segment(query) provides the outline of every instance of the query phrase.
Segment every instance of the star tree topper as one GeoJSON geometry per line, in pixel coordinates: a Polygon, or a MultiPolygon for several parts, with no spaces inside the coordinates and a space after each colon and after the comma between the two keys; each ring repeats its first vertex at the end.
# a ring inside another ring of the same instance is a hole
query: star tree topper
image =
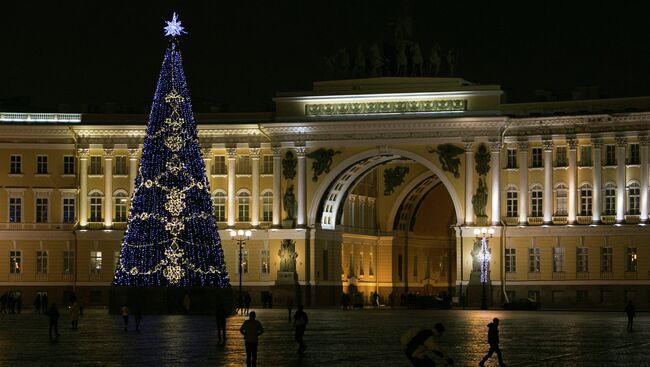
{"type": "Polygon", "coordinates": [[[174,37],[178,36],[182,34],[187,34],[187,33],[181,25],[181,23],[178,19],[178,15],[174,12],[171,21],[165,21],[167,25],[164,29],[165,33],[165,36],[169,36],[174,37]]]}

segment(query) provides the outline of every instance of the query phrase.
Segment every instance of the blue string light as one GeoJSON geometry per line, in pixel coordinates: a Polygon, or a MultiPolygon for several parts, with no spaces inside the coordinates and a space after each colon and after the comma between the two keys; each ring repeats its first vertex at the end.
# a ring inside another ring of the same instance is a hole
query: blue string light
{"type": "MultiPolygon", "coordinates": [[[[136,179],[127,228],[124,237],[113,284],[120,286],[206,286],[229,287],[229,278],[225,266],[223,250],[212,210],[209,182],[205,174],[205,166],[200,152],[197,131],[177,40],[173,36],[169,42],[161,69],[145,136],[139,173],[136,179]]],[[[182,30],[174,17],[173,23],[178,25],[178,35],[182,30]]]]}

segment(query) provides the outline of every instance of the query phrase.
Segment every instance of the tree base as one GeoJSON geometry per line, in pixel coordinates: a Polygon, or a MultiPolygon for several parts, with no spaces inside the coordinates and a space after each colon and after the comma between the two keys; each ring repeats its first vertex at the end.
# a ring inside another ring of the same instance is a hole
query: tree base
{"type": "Polygon", "coordinates": [[[113,286],[110,291],[109,314],[120,314],[122,306],[126,304],[131,310],[138,306],[143,314],[214,314],[219,306],[223,307],[229,315],[233,310],[233,296],[232,288],[190,287],[137,287],[113,286]],[[189,309],[186,309],[186,295],[189,295],[189,309]]]}

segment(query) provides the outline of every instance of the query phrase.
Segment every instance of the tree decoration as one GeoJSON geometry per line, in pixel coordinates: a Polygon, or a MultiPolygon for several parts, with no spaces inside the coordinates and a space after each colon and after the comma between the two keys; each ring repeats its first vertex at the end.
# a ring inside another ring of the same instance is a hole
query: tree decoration
{"type": "Polygon", "coordinates": [[[145,135],[139,173],[136,179],[127,228],[124,237],[113,284],[121,286],[205,286],[228,287],[229,279],[225,267],[223,251],[215,220],[212,214],[210,187],[205,175],[205,167],[199,147],[196,127],[176,36],[185,33],[175,12],[171,21],[167,22],[164,34],[171,37],[162,66],[145,135]]]}

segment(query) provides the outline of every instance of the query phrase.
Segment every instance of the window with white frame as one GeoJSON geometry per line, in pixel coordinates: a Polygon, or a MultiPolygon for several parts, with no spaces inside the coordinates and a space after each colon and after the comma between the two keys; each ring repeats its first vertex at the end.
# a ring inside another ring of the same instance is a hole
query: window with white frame
{"type": "Polygon", "coordinates": [[[222,222],[226,220],[225,214],[226,202],[226,193],[218,191],[213,194],[212,198],[213,214],[217,222],[222,222]]]}
{"type": "Polygon", "coordinates": [[[628,164],[632,165],[636,165],[640,164],[640,153],[639,144],[629,144],[630,152],[629,160],[628,164]]]}
{"type": "Polygon", "coordinates": [[[261,262],[261,273],[264,274],[269,274],[270,272],[270,251],[267,249],[263,249],[260,256],[261,262]]]}
{"type": "Polygon", "coordinates": [[[22,222],[22,197],[9,197],[9,222],[14,223],[18,223],[22,222]]]}
{"type": "Polygon", "coordinates": [[[616,165],[616,146],[614,145],[606,145],[605,148],[605,165],[608,166],[612,166],[616,165]]]}
{"type": "Polygon", "coordinates": [[[542,148],[540,147],[536,147],[531,149],[532,167],[535,168],[542,167],[543,165],[542,152],[542,148]]]}
{"type": "Polygon", "coordinates": [[[588,271],[589,249],[586,247],[577,247],[576,250],[576,271],[580,273],[587,273],[589,270],[588,271]]]}
{"type": "Polygon", "coordinates": [[[262,158],[262,174],[272,174],[273,172],[273,156],[271,155],[264,155],[262,158]]]}
{"type": "Polygon", "coordinates": [[[65,197],[62,199],[63,209],[63,213],[62,220],[63,218],[63,223],[74,223],[75,221],[75,198],[73,197],[65,197]]]}
{"type": "Polygon", "coordinates": [[[40,250],[36,251],[36,272],[42,274],[47,274],[48,272],[48,251],[44,250],[40,250]]]}
{"type": "MultiPolygon", "coordinates": [[[[241,271],[244,275],[248,273],[248,266],[249,254],[248,249],[244,248],[241,251],[241,271]]],[[[237,272],[239,275],[239,256],[240,252],[237,248],[236,257],[237,255],[236,264],[238,264],[237,268],[237,272]]]]}
{"type": "Polygon", "coordinates": [[[584,216],[588,216],[592,214],[592,189],[590,184],[584,184],[580,189],[580,215],[584,216]]]}
{"type": "Polygon", "coordinates": [[[22,156],[20,155],[11,155],[10,158],[10,174],[22,174],[22,156]]]}
{"type": "Polygon", "coordinates": [[[507,149],[507,168],[511,169],[512,168],[517,168],[517,150],[515,149],[507,149]]]}
{"type": "Polygon", "coordinates": [[[636,272],[638,269],[638,250],[637,248],[627,247],[626,250],[626,272],[636,272]]]}
{"type": "Polygon", "coordinates": [[[48,198],[46,197],[36,197],[35,208],[35,222],[38,223],[47,223],[48,221],[48,198]]]}
{"type": "Polygon", "coordinates": [[[10,273],[13,274],[20,274],[22,271],[22,258],[21,254],[22,254],[20,250],[12,250],[9,255],[10,269],[10,273]]]}
{"type": "Polygon", "coordinates": [[[616,189],[615,184],[609,183],[605,185],[604,191],[603,212],[604,215],[615,215],[616,211],[616,189]]]}
{"type": "Polygon", "coordinates": [[[601,247],[601,264],[600,271],[604,273],[609,273],[613,271],[613,248],[609,247],[601,247]]]}
{"type": "Polygon", "coordinates": [[[74,272],[74,251],[73,251],[65,250],[67,251],[63,251],[63,273],[66,274],[73,274],[74,272]]]}
{"type": "Polygon", "coordinates": [[[102,173],[102,157],[100,156],[91,156],[90,159],[90,168],[88,174],[91,175],[101,175],[102,173]]]}
{"type": "Polygon", "coordinates": [[[565,146],[558,146],[560,147],[556,147],[556,166],[559,167],[564,167],[568,165],[567,158],[567,151],[565,146]]]}
{"type": "Polygon", "coordinates": [[[93,274],[101,274],[102,266],[102,252],[100,251],[91,251],[90,254],[90,273],[93,274]]]}
{"type": "Polygon", "coordinates": [[[238,221],[243,222],[250,220],[250,194],[247,192],[240,192],[237,197],[238,201],[238,221]]]}
{"type": "Polygon", "coordinates": [[[75,174],[75,157],[71,155],[67,155],[63,157],[63,174],[67,175],[71,175],[75,174]]]}
{"type": "Polygon", "coordinates": [[[237,168],[237,174],[251,174],[250,156],[244,155],[240,155],[239,157],[238,155],[237,168]]]}
{"type": "Polygon", "coordinates": [[[543,191],[541,185],[534,185],[531,191],[531,217],[539,217],[543,216],[543,191]]]}
{"type": "Polygon", "coordinates": [[[268,222],[272,221],[273,217],[273,196],[272,192],[268,192],[263,193],[262,198],[262,221],[267,222],[268,222]]]}
{"type": "Polygon", "coordinates": [[[114,217],[115,215],[114,222],[127,222],[127,194],[124,192],[118,192],[114,198],[114,217]]]}
{"type": "Polygon", "coordinates": [[[581,146],[580,149],[580,166],[590,166],[592,165],[591,146],[581,146]]]}
{"type": "Polygon", "coordinates": [[[567,203],[568,187],[563,184],[559,184],[556,189],[556,209],[555,214],[558,216],[567,216],[567,203]]]}
{"type": "Polygon", "coordinates": [[[48,156],[46,155],[37,155],[37,160],[36,165],[37,169],[36,173],[39,174],[47,174],[48,172],[48,156]]]}
{"type": "Polygon", "coordinates": [[[90,222],[102,222],[102,206],[103,196],[100,192],[95,192],[90,195],[90,222]]]}
{"type": "Polygon", "coordinates": [[[506,248],[505,251],[505,271],[508,272],[516,272],[516,249],[514,248],[506,248]]]}
{"type": "Polygon", "coordinates": [[[553,272],[564,272],[565,270],[565,249],[564,247],[560,247],[558,246],[553,248],[553,272]]]}
{"type": "Polygon", "coordinates": [[[634,182],[628,186],[627,194],[628,192],[628,215],[638,215],[640,212],[640,187],[638,183],[634,182]]]}
{"type": "Polygon", "coordinates": [[[507,189],[506,196],[506,217],[518,217],[518,193],[515,188],[512,187],[507,189]]]}
{"type": "Polygon", "coordinates": [[[529,272],[540,272],[541,268],[541,249],[537,247],[533,247],[528,249],[529,257],[529,266],[528,268],[529,272]]]}
{"type": "Polygon", "coordinates": [[[114,157],[115,165],[115,170],[114,174],[117,175],[126,175],[128,174],[127,161],[127,157],[125,156],[116,156],[114,157]]]}
{"type": "Polygon", "coordinates": [[[212,168],[212,174],[219,175],[223,175],[227,174],[227,169],[225,156],[221,155],[216,155],[218,156],[214,156],[214,164],[212,168]]]}

